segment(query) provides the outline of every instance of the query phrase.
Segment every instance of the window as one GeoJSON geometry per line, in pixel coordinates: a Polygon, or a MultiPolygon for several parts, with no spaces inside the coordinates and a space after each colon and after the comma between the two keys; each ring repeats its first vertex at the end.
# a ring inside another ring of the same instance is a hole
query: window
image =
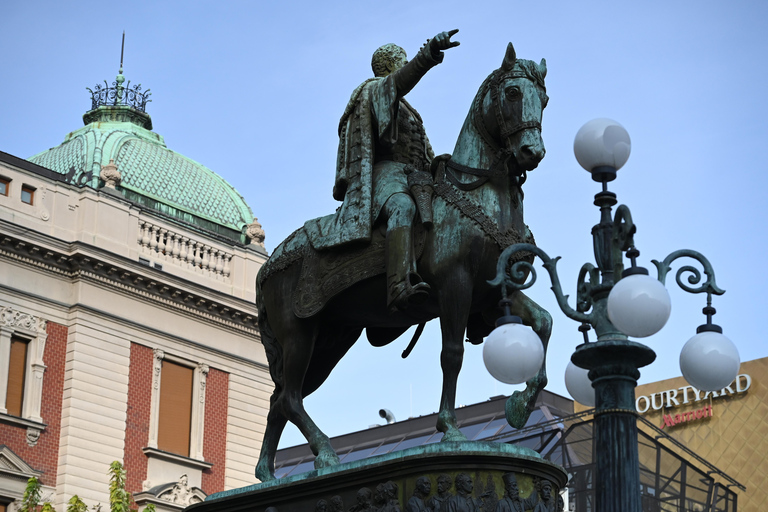
{"type": "Polygon", "coordinates": [[[22,410],[26,370],[28,342],[12,336],[11,340],[6,398],[6,406],[7,414],[19,417],[22,417],[22,410]]]}
{"type": "Polygon", "coordinates": [[[9,195],[10,184],[11,180],[7,178],[0,176],[0,195],[7,196],[9,195]]]}
{"type": "Polygon", "coordinates": [[[34,200],[35,188],[28,185],[23,185],[21,191],[21,201],[27,204],[32,205],[34,200]]]}
{"type": "MultiPolygon", "coordinates": [[[[43,378],[46,367],[42,359],[47,338],[46,321],[38,317],[0,304],[0,413],[17,418],[20,423],[41,430],[44,425],[32,425],[28,422],[42,423],[41,412],[43,378]]],[[[28,442],[32,443],[37,442],[28,436],[28,442]]]]}
{"type": "Polygon", "coordinates": [[[206,380],[209,369],[207,365],[194,362],[167,354],[162,350],[155,348],[151,402],[150,427],[148,447],[143,450],[148,454],[156,454],[157,450],[178,455],[203,462],[203,436],[206,380]]]}
{"type": "Polygon", "coordinates": [[[158,428],[158,449],[188,457],[190,453],[190,444],[193,378],[193,369],[168,361],[162,361],[161,379],[162,385],[160,389],[158,428]]]}

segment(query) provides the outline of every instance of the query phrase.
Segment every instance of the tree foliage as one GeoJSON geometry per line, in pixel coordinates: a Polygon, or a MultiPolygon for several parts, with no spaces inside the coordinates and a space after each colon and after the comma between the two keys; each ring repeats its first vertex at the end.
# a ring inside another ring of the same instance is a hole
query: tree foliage
{"type": "Polygon", "coordinates": [[[28,480],[19,509],[19,512],[36,512],[41,498],[41,485],[37,477],[33,477],[28,480]]]}
{"type": "Polygon", "coordinates": [[[110,498],[110,508],[111,512],[131,512],[132,499],[131,494],[126,491],[126,473],[121,462],[115,461],[111,463],[108,474],[110,478],[109,492],[110,498]]]}
{"type": "MultiPolygon", "coordinates": [[[[115,461],[110,464],[108,474],[110,478],[109,488],[110,512],[136,512],[137,508],[130,493],[126,489],[126,472],[121,462],[115,461]]],[[[28,481],[19,507],[18,512],[56,512],[51,503],[46,502],[40,507],[42,496],[41,485],[37,477],[32,477],[28,481]]],[[[66,512],[88,512],[88,506],[75,494],[68,502],[66,512]]],[[[155,505],[150,503],[145,507],[144,512],[156,512],[155,505]]],[[[95,505],[92,510],[99,511],[100,505],[95,505]]]]}
{"type": "Polygon", "coordinates": [[[87,507],[85,503],[80,499],[78,495],[75,495],[69,500],[67,508],[67,512],[87,512],[87,507]]]}

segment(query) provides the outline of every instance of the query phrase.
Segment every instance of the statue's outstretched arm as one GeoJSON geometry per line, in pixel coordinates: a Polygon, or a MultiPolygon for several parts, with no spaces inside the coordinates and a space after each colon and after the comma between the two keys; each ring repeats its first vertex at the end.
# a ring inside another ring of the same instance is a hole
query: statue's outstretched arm
{"type": "Polygon", "coordinates": [[[414,58],[393,74],[399,98],[405,96],[431,68],[442,62],[444,55],[443,51],[457,46],[461,43],[457,41],[451,41],[450,38],[458,32],[458,28],[447,32],[442,32],[431,39],[421,48],[414,58]]]}

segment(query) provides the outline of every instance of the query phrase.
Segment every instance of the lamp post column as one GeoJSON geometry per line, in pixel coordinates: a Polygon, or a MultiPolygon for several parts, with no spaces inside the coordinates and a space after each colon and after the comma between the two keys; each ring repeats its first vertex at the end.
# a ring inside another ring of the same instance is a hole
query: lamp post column
{"type": "Polygon", "coordinates": [[[579,346],[571,358],[575,365],[590,369],[589,376],[595,389],[594,450],[596,462],[596,472],[594,478],[597,512],[641,512],[641,500],[639,466],[638,440],[634,391],[640,374],[638,368],[648,365],[656,358],[653,350],[641,344],[624,339],[603,339],[595,343],[586,343],[579,346]]]}

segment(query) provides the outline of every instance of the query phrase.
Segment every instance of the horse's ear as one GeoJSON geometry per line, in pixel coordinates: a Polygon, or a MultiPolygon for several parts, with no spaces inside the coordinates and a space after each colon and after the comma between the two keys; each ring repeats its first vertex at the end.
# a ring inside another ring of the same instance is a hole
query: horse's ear
{"type": "Polygon", "coordinates": [[[514,66],[517,59],[515,50],[511,41],[508,45],[504,59],[501,68],[503,71],[507,71],[512,70],[514,66]]]}
{"type": "Polygon", "coordinates": [[[539,65],[539,68],[541,72],[542,76],[542,78],[545,78],[547,73],[546,60],[543,58],[542,58],[539,65]]]}

